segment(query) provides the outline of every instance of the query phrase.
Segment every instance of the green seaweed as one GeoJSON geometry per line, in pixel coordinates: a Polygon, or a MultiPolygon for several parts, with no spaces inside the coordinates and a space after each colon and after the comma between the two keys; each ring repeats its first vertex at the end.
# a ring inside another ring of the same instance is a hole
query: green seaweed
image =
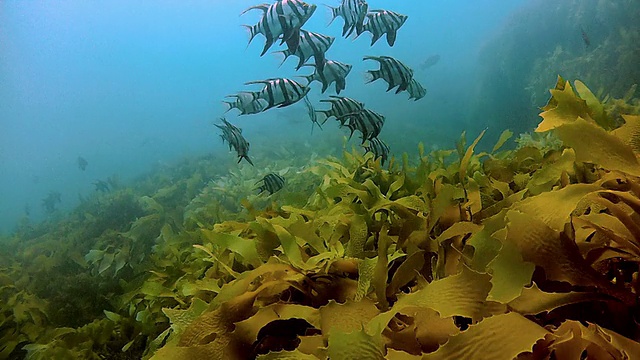
{"type": "Polygon", "coordinates": [[[519,135],[514,147],[506,130],[494,146],[486,146],[482,131],[468,144],[464,132],[453,149],[427,152],[420,143],[415,157],[391,158],[387,167],[355,147],[336,158],[301,153],[289,160],[277,158],[269,168],[240,167],[230,171],[221,170],[216,159],[190,159],[129,186],[120,185],[111,192],[94,194],[62,220],[30,225],[4,241],[8,251],[0,254],[0,358],[148,358],[161,359],[212,358],[441,358],[469,350],[472,342],[481,342],[484,350],[469,358],[511,357],[533,352],[541,357],[571,349],[585,350],[591,356],[605,351],[615,359],[640,352],[632,315],[638,303],[640,262],[640,180],[638,176],[638,115],[620,115],[581,83],[575,93],[571,83],[561,80],[544,110],[538,133],[519,135]],[[271,196],[257,195],[256,182],[267,172],[279,172],[288,179],[284,188],[271,196]],[[580,140],[585,138],[599,147],[584,147],[580,140]]]}

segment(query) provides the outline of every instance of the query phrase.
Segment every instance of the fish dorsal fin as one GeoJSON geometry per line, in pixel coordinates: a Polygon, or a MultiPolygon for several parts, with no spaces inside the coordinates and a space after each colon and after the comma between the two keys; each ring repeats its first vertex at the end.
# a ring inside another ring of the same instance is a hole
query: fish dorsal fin
{"type": "Polygon", "coordinates": [[[272,4],[264,3],[263,4],[255,5],[248,8],[243,11],[242,11],[240,15],[243,15],[248,12],[252,10],[258,9],[264,11],[262,12],[267,12],[267,11],[271,5],[272,4]]]}

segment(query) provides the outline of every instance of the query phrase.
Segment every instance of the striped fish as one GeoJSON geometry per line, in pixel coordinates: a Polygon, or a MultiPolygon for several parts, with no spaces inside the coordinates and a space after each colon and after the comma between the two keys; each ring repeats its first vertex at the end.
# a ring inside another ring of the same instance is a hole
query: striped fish
{"type": "MultiPolygon", "coordinates": [[[[321,92],[323,93],[327,90],[331,83],[335,83],[336,94],[339,94],[346,86],[346,77],[352,69],[352,65],[332,60],[326,60],[324,65],[321,70],[316,67],[314,73],[303,77],[308,81],[307,87],[312,81],[320,81],[323,85],[321,92]]],[[[309,64],[308,64],[304,66],[314,66],[309,64]]]]}
{"type": "Polygon", "coordinates": [[[366,14],[367,21],[364,25],[364,31],[368,31],[372,33],[373,37],[371,43],[372,46],[380,38],[386,33],[387,42],[389,46],[393,46],[397,36],[397,32],[407,19],[408,16],[386,10],[373,10],[366,14]]]}
{"type": "Polygon", "coordinates": [[[223,125],[214,124],[215,126],[222,130],[221,138],[229,144],[229,149],[234,148],[238,155],[238,164],[243,158],[253,166],[254,165],[248,155],[250,145],[242,135],[242,130],[239,128],[228,122],[225,118],[221,118],[223,125]]]}
{"type": "Polygon", "coordinates": [[[241,111],[240,115],[251,114],[255,114],[263,111],[267,105],[266,101],[258,98],[258,94],[254,92],[239,92],[239,93],[225,96],[231,98],[235,98],[235,100],[231,101],[224,100],[223,103],[227,108],[225,111],[225,113],[235,108],[241,111]]]}
{"type": "Polygon", "coordinates": [[[407,89],[413,77],[413,70],[400,61],[392,57],[386,56],[365,56],[363,60],[374,60],[379,62],[380,68],[377,70],[371,70],[367,72],[369,77],[367,84],[381,78],[386,81],[389,85],[386,91],[389,91],[397,86],[396,94],[407,89]]]}
{"type": "Polygon", "coordinates": [[[229,146],[229,150],[233,149],[232,148],[232,145],[230,141],[227,141],[232,138],[232,133],[235,132],[242,133],[241,129],[236,127],[232,124],[227,121],[224,117],[219,118],[223,123],[223,125],[213,124],[217,127],[222,130],[223,133],[219,136],[222,138],[223,142],[228,142],[229,146]]]}
{"type": "Polygon", "coordinates": [[[251,10],[257,9],[263,11],[263,16],[257,24],[252,26],[248,25],[243,25],[249,32],[250,37],[249,44],[257,34],[261,34],[265,36],[266,40],[261,56],[274,44],[277,39],[281,39],[281,44],[287,42],[288,47],[293,51],[297,50],[299,39],[299,30],[313,14],[318,6],[299,0],[279,0],[272,4],[263,4],[250,7],[241,13],[243,14],[251,10]]]}
{"type": "Polygon", "coordinates": [[[342,17],[344,20],[344,24],[342,34],[343,37],[349,37],[355,29],[358,36],[364,31],[364,22],[368,9],[368,5],[366,1],[362,0],[342,0],[340,6],[336,7],[328,6],[331,11],[332,18],[329,24],[330,24],[338,17],[342,17]]]}
{"type": "Polygon", "coordinates": [[[407,89],[407,90],[410,95],[409,99],[413,98],[415,102],[416,101],[422,98],[426,95],[426,90],[417,80],[413,79],[412,80],[407,89]]]}
{"type": "Polygon", "coordinates": [[[321,129],[322,129],[321,125],[318,121],[317,114],[315,109],[311,103],[311,102],[307,96],[305,96],[304,99],[305,105],[307,109],[309,117],[312,122],[312,126],[311,133],[313,133],[313,129],[314,125],[318,124],[316,125],[321,129]]]}
{"type": "Polygon", "coordinates": [[[266,100],[268,104],[263,111],[275,107],[285,107],[293,104],[302,99],[309,92],[309,87],[301,84],[293,80],[285,78],[273,78],[269,79],[249,82],[245,84],[264,84],[263,89],[258,92],[255,92],[257,98],[266,100]]]}
{"type": "Polygon", "coordinates": [[[287,49],[273,52],[277,54],[284,54],[283,64],[288,57],[294,55],[298,57],[299,61],[296,70],[298,70],[312,57],[314,57],[315,63],[317,68],[321,68],[324,64],[326,51],[331,47],[335,39],[334,37],[308,31],[300,29],[300,39],[299,44],[296,50],[287,49]]]}
{"type": "Polygon", "coordinates": [[[364,109],[359,112],[349,116],[349,123],[345,126],[351,130],[350,138],[356,130],[361,132],[362,136],[362,143],[378,136],[384,124],[385,118],[383,115],[368,109],[364,109]]]}
{"type": "Polygon", "coordinates": [[[323,123],[330,117],[335,117],[343,126],[348,120],[349,116],[357,113],[364,109],[364,104],[348,97],[330,96],[330,99],[324,99],[319,101],[324,102],[328,102],[331,104],[331,108],[328,110],[318,110],[316,111],[325,115],[325,119],[323,123]]]}
{"type": "Polygon", "coordinates": [[[374,155],[374,159],[381,158],[381,165],[385,165],[384,164],[388,158],[390,150],[388,145],[377,137],[373,137],[375,138],[369,139],[368,144],[363,146],[366,152],[370,152],[374,155]]]}
{"type": "Polygon", "coordinates": [[[262,182],[261,186],[256,189],[260,191],[258,195],[262,194],[264,191],[268,191],[270,195],[280,190],[284,187],[285,181],[284,177],[278,174],[270,173],[265,176],[255,184],[262,182]]]}

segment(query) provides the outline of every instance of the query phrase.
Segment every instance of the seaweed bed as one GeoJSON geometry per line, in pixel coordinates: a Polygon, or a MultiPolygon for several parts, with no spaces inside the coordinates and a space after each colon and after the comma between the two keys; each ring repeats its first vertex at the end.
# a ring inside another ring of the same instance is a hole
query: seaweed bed
{"type": "Polygon", "coordinates": [[[464,132],[454,149],[426,152],[420,143],[416,160],[405,154],[384,168],[368,154],[346,150],[342,158],[306,159],[300,163],[279,163],[287,174],[287,187],[269,198],[251,195],[258,173],[247,167],[222,175],[211,159],[190,160],[171,172],[107,194],[95,194],[62,220],[38,225],[23,224],[4,244],[0,257],[0,359],[458,359],[559,359],[640,359],[639,295],[640,287],[640,101],[632,99],[599,101],[580,80],[571,84],[560,77],[534,134],[522,134],[508,151],[511,131],[504,131],[490,153],[475,151],[485,132],[467,145],[464,132]]]}

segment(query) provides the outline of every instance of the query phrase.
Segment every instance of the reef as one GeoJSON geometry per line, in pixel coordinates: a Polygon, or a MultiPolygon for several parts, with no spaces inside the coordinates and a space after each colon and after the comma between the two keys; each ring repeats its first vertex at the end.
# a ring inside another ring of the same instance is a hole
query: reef
{"type": "Polygon", "coordinates": [[[547,87],[557,72],[571,79],[580,79],[594,87],[594,93],[601,99],[608,95],[612,99],[629,99],[634,96],[637,85],[640,81],[640,30],[636,22],[640,15],[640,3],[634,0],[612,1],[591,0],[569,1],[538,0],[532,2],[515,14],[496,37],[485,44],[480,54],[478,74],[480,75],[476,82],[477,101],[470,111],[471,124],[475,123],[500,129],[508,126],[517,133],[525,131],[534,126],[536,109],[544,104],[548,98],[547,87]],[[489,112],[491,117],[482,117],[489,112]]]}
{"type": "Polygon", "coordinates": [[[216,159],[193,159],[172,170],[142,180],[136,185],[94,195],[60,222],[26,226],[4,241],[6,251],[0,253],[0,359],[392,359],[508,358],[531,359],[631,359],[640,357],[639,295],[640,289],[640,116],[634,98],[614,105],[600,100],[580,81],[569,82],[559,78],[534,133],[515,136],[506,129],[490,151],[478,151],[484,131],[469,142],[464,132],[452,149],[427,152],[421,143],[415,156],[392,157],[386,167],[358,149],[345,150],[340,158],[301,153],[275,161],[272,168],[259,171],[286,173],[287,185],[272,196],[256,196],[255,186],[263,173],[246,165],[225,173],[216,159]]]}

